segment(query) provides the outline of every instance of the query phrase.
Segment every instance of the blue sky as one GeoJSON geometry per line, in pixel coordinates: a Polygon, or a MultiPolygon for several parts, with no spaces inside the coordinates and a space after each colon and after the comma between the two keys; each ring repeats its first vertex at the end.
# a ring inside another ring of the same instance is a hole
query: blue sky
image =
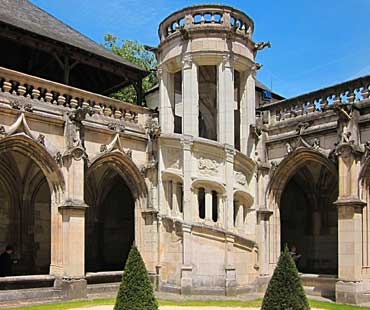
{"type": "MultiPolygon", "coordinates": [[[[259,71],[257,78],[280,94],[289,97],[363,75],[370,74],[370,0],[224,0],[222,3],[234,6],[247,13],[255,22],[254,41],[272,41],[272,47],[259,53],[257,61],[263,64],[263,68],[259,71]]],[[[148,45],[158,45],[157,28],[162,19],[175,10],[193,4],[211,2],[199,0],[153,0],[149,1],[135,0],[31,0],[32,2],[99,43],[102,43],[104,34],[111,33],[121,38],[137,40],[148,45]]]]}

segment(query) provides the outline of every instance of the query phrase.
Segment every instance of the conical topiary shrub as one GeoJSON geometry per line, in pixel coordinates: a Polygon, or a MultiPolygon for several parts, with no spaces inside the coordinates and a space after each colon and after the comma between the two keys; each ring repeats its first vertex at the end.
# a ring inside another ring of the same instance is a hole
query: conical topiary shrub
{"type": "Polygon", "coordinates": [[[138,249],[133,245],[128,256],[124,270],[124,273],[122,277],[122,281],[119,289],[114,310],[158,310],[158,305],[154,295],[153,289],[144,263],[138,249]]]}
{"type": "Polygon", "coordinates": [[[286,245],[285,248],[279,259],[277,266],[270,281],[264,297],[261,310],[309,310],[310,308],[295,264],[286,245]]]}

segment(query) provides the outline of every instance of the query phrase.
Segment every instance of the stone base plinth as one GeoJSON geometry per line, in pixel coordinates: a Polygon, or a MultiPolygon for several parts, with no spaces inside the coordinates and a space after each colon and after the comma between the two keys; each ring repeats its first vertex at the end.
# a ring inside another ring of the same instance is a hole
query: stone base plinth
{"type": "Polygon", "coordinates": [[[63,294],[63,298],[67,300],[88,298],[87,297],[87,281],[84,279],[56,279],[54,285],[54,287],[62,290],[63,294]]]}
{"type": "Polygon", "coordinates": [[[338,303],[355,304],[359,304],[363,303],[368,302],[370,301],[366,293],[365,295],[366,289],[366,285],[362,282],[354,282],[338,281],[335,288],[336,302],[338,303]]]}
{"type": "Polygon", "coordinates": [[[181,294],[184,295],[191,295],[192,293],[193,282],[192,275],[192,266],[182,266],[181,271],[181,294]]]}

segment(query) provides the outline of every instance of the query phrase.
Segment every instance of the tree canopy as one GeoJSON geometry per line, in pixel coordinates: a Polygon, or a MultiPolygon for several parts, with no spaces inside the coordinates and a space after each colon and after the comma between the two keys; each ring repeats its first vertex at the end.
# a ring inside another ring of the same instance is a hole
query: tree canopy
{"type": "MultiPolygon", "coordinates": [[[[128,40],[124,39],[122,40],[111,34],[106,34],[104,37],[104,47],[111,49],[115,53],[130,62],[137,65],[150,72],[148,76],[143,79],[142,84],[143,91],[145,92],[150,89],[157,84],[158,80],[155,72],[154,71],[157,65],[157,62],[154,54],[151,52],[145,49],[144,45],[143,45],[137,41],[128,40]]],[[[132,84],[115,93],[110,95],[114,98],[128,102],[135,103],[136,101],[136,93],[135,88],[132,84]]]]}

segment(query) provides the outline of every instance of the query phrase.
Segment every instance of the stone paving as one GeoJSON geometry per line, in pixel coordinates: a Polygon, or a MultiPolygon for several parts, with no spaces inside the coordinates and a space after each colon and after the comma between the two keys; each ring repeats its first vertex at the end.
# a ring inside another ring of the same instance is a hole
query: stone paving
{"type": "MultiPolygon", "coordinates": [[[[252,307],[222,307],[212,306],[208,307],[190,306],[162,306],[161,305],[160,310],[200,310],[198,309],[206,310],[227,310],[225,309],[232,310],[247,310],[245,309],[252,310],[260,310],[260,308],[252,307]]],[[[74,308],[70,310],[112,310],[114,306],[110,305],[102,305],[100,306],[87,307],[79,308],[74,308]]],[[[312,308],[312,310],[321,310],[317,308],[316,308],[312,308]]]]}

